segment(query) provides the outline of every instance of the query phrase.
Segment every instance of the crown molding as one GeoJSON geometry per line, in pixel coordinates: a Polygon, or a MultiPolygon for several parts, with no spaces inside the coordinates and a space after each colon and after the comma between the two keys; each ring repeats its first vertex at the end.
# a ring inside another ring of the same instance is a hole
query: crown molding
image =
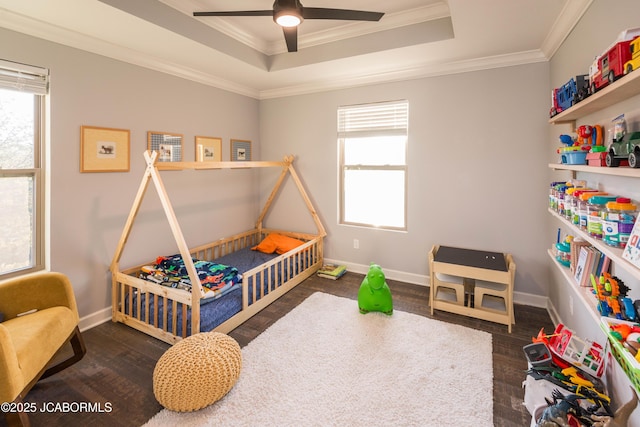
{"type": "Polygon", "coordinates": [[[260,93],[256,90],[215,76],[155,57],[149,54],[111,43],[83,34],[63,28],[0,8],[0,27],[89,52],[178,77],[253,98],[258,98],[260,93]]]}
{"type": "Polygon", "coordinates": [[[593,0],[568,0],[550,30],[542,44],[540,49],[548,59],[551,59],[575,26],[593,2],[593,0]]]}
{"type": "MultiPolygon", "coordinates": [[[[193,17],[193,10],[187,8],[187,3],[181,0],[158,0],[162,3],[193,18],[225,35],[235,39],[240,42],[264,54],[267,54],[270,44],[266,41],[249,32],[245,31],[223,18],[212,19],[208,17],[204,18],[200,17],[193,17]]],[[[199,1],[199,10],[208,10],[205,2],[199,1]]]]}
{"type": "Polygon", "coordinates": [[[524,52],[487,57],[468,60],[434,64],[420,64],[402,69],[397,69],[364,75],[360,74],[356,76],[330,80],[269,90],[260,91],[259,99],[267,99],[308,94],[333,90],[350,88],[375,84],[387,83],[431,77],[463,73],[542,62],[546,62],[547,58],[541,50],[533,50],[524,52]]]}

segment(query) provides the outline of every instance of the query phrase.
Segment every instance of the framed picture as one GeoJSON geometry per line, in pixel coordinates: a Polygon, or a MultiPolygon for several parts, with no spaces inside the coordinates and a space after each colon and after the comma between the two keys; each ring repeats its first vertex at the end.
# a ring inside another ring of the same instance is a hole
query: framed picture
{"type": "Polygon", "coordinates": [[[148,141],[148,151],[157,151],[158,155],[157,162],[180,162],[183,158],[182,154],[183,152],[183,135],[174,133],[148,131],[147,135],[148,141]]]}
{"type": "Polygon", "coordinates": [[[217,137],[195,136],[195,158],[197,162],[218,161],[222,161],[222,139],[217,137]]]}
{"type": "Polygon", "coordinates": [[[251,141],[243,140],[231,139],[231,161],[250,161],[252,156],[251,155],[251,141]]]}
{"type": "Polygon", "coordinates": [[[80,163],[80,172],[128,172],[130,169],[130,130],[97,127],[91,126],[81,126],[80,163]]]}

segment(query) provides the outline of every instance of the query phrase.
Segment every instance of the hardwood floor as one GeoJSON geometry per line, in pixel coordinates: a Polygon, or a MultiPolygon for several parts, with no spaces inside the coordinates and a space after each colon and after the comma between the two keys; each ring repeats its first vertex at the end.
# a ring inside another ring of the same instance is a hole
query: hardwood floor
{"type": "MultiPolygon", "coordinates": [[[[86,358],[70,368],[38,383],[27,396],[26,402],[35,404],[38,410],[30,416],[32,426],[93,426],[140,426],[162,409],[155,399],[152,388],[152,373],[157,360],[169,345],[121,324],[107,322],[83,333],[87,349],[86,358]],[[86,412],[78,411],[80,401],[90,403],[99,411],[86,412]],[[71,404],[65,411],[64,404],[71,404]]],[[[522,348],[543,327],[548,331],[553,331],[554,327],[545,309],[515,305],[516,322],[510,335],[506,326],[438,311],[433,316],[437,319],[492,333],[493,339],[493,364],[494,378],[493,389],[495,426],[528,426],[531,418],[523,405],[522,383],[527,365],[522,348]]],[[[313,293],[319,291],[355,299],[363,275],[349,273],[336,281],[311,277],[229,334],[243,347],[281,317],[313,293]]],[[[394,300],[394,309],[430,317],[428,303],[428,288],[389,280],[394,300]]],[[[474,369],[473,354],[469,356],[469,369],[474,369]]],[[[4,419],[0,416],[0,426],[4,426],[4,419]]],[[[478,393],[486,393],[490,390],[478,390],[478,393]]]]}

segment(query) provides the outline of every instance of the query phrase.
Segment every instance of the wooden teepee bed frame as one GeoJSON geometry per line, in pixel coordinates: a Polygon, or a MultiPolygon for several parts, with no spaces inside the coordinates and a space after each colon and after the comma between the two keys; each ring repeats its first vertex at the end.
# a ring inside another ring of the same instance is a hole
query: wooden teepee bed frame
{"type": "Polygon", "coordinates": [[[123,323],[166,342],[174,343],[188,335],[200,332],[201,307],[200,300],[204,294],[192,257],[199,260],[211,261],[233,252],[257,245],[270,233],[275,232],[301,240],[305,243],[242,274],[242,310],[212,330],[225,333],[232,330],[317,271],[323,263],[323,240],[326,232],[293,166],[293,156],[286,156],[283,161],[215,162],[194,162],[156,163],[157,153],[146,151],[144,155],[147,166],[111,263],[112,283],[112,321],[123,323]],[[188,248],[158,170],[211,169],[239,169],[281,167],[281,173],[259,216],[254,229],[193,248],[188,248]],[[119,262],[150,181],[154,183],[173,235],[189,275],[193,287],[192,292],[160,285],[137,277],[141,267],[149,263],[122,270],[119,262]],[[263,220],[287,175],[292,178],[317,227],[317,234],[301,233],[263,228],[263,220]],[[153,310],[156,306],[171,307],[173,310],[153,310]],[[179,314],[190,312],[190,316],[179,314]],[[263,287],[264,280],[269,282],[263,287]]]}

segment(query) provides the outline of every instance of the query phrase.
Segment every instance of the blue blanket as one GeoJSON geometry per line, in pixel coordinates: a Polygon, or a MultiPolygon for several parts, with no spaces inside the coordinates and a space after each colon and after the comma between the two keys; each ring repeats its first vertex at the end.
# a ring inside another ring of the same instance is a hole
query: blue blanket
{"type": "MultiPolygon", "coordinates": [[[[201,300],[200,331],[208,331],[212,330],[242,310],[242,287],[239,285],[234,287],[221,298],[205,299],[201,300]]],[[[219,264],[235,267],[241,274],[267,262],[278,256],[277,254],[266,254],[246,248],[218,258],[214,261],[219,264]]],[[[264,277],[258,277],[258,281],[263,282],[257,288],[256,300],[260,299],[262,293],[267,294],[270,286],[276,286],[284,280],[280,274],[277,281],[275,277],[274,268],[271,268],[268,275],[264,277]]],[[[172,303],[165,307],[162,298],[158,298],[158,327],[163,328],[164,309],[167,309],[167,319],[171,319],[173,314],[172,303]]],[[[183,313],[182,304],[178,304],[176,309],[178,321],[175,335],[182,335],[182,319],[183,313]]],[[[287,265],[278,264],[274,267],[283,272],[287,279],[291,277],[290,271],[295,274],[296,268],[289,269],[287,265]]],[[[149,316],[152,320],[156,314],[155,302],[152,298],[149,305],[149,316]]],[[[188,327],[186,334],[191,335],[191,308],[187,307],[188,327]]],[[[137,306],[136,301],[138,294],[133,297],[133,317],[137,316],[137,306]]],[[[249,282],[249,305],[253,299],[253,283],[249,282]]],[[[141,303],[144,308],[145,295],[142,295],[141,303]]],[[[145,314],[141,312],[141,319],[145,321],[145,314]]],[[[172,325],[168,325],[168,331],[172,332],[172,325]]]]}
{"type": "MultiPolygon", "coordinates": [[[[241,283],[242,277],[237,268],[223,264],[193,259],[193,262],[204,292],[204,299],[219,298],[232,290],[241,283]]],[[[192,285],[183,258],[179,253],[175,255],[158,257],[155,263],[151,269],[142,269],[141,278],[154,281],[160,284],[191,291],[192,285]]]]}

